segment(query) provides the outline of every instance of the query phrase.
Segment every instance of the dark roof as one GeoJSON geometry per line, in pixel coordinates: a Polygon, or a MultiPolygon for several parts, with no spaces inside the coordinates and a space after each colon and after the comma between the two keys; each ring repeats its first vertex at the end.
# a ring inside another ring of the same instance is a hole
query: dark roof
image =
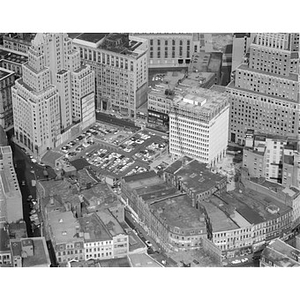
{"type": "Polygon", "coordinates": [[[284,163],[291,165],[294,165],[294,156],[288,155],[284,155],[284,163]]]}
{"type": "Polygon", "coordinates": [[[131,267],[131,266],[129,262],[128,257],[123,257],[125,258],[117,258],[106,260],[101,260],[100,263],[101,267],[131,267]]]}
{"type": "Polygon", "coordinates": [[[107,33],[83,33],[81,34],[75,38],[78,39],[79,39],[94,43],[95,43],[101,40],[106,36],[109,34],[107,33]]]}
{"type": "Polygon", "coordinates": [[[244,206],[237,209],[237,212],[241,214],[248,222],[252,224],[256,224],[264,222],[264,219],[255,211],[249,207],[245,205],[244,206]]]}
{"type": "Polygon", "coordinates": [[[150,171],[148,172],[140,173],[127,176],[123,178],[125,182],[137,181],[138,180],[145,179],[153,177],[156,177],[157,175],[154,171],[150,171]]]}
{"type": "Polygon", "coordinates": [[[86,167],[86,166],[90,166],[90,165],[85,158],[79,158],[81,159],[77,159],[73,161],[70,161],[70,164],[75,167],[77,171],[82,169],[86,167]]]}

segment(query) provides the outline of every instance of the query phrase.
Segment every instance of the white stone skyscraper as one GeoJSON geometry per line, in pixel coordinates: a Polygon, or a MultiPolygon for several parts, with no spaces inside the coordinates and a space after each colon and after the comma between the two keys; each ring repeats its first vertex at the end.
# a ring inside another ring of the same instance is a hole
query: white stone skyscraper
{"type": "Polygon", "coordinates": [[[89,66],[81,65],[80,52],[73,48],[72,41],[67,34],[57,33],[38,33],[33,40],[28,51],[28,62],[23,65],[23,77],[16,81],[16,85],[12,89],[15,138],[35,155],[39,157],[48,150],[56,147],[69,137],[69,129],[75,124],[81,123],[81,129],[86,127],[95,121],[94,89],[94,73],[89,66]]]}

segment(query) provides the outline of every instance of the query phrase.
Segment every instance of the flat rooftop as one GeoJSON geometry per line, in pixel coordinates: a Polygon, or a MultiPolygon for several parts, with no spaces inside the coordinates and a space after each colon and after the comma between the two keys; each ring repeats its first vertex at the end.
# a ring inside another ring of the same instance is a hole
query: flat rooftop
{"type": "Polygon", "coordinates": [[[165,221],[168,225],[173,227],[177,227],[183,230],[188,229],[200,229],[205,230],[206,226],[205,224],[204,217],[198,209],[192,207],[192,200],[186,195],[180,194],[180,195],[161,201],[151,204],[151,209],[156,216],[165,221]],[[203,221],[200,221],[200,217],[203,217],[203,221]]]}
{"type": "Polygon", "coordinates": [[[33,246],[33,256],[29,256],[22,258],[22,266],[25,267],[29,267],[50,266],[51,263],[46,242],[44,237],[34,237],[30,238],[22,239],[19,241],[12,241],[11,243],[12,251],[14,256],[21,256],[22,254],[22,250],[25,251],[22,247],[23,243],[30,242],[32,242],[33,246]]]}
{"type": "Polygon", "coordinates": [[[278,216],[283,215],[292,210],[291,208],[271,197],[260,193],[255,191],[251,189],[247,189],[241,193],[237,191],[233,191],[220,195],[220,198],[228,205],[235,208],[237,212],[247,220],[251,224],[256,224],[273,219],[278,216]]]}
{"type": "MultiPolygon", "coordinates": [[[[216,186],[221,182],[225,180],[226,177],[222,176],[223,175],[213,173],[207,168],[205,163],[202,163],[196,160],[193,160],[183,165],[173,173],[175,175],[190,189],[196,194],[201,193],[210,189],[216,186]]],[[[170,173],[173,164],[164,171],[170,173]]],[[[178,166],[178,162],[175,162],[176,163],[178,166]]]]}
{"type": "Polygon", "coordinates": [[[221,70],[222,62],[222,53],[220,52],[215,52],[209,53],[203,52],[199,52],[193,54],[189,68],[190,71],[209,72],[218,72],[221,70]]]}
{"type": "Polygon", "coordinates": [[[215,205],[214,204],[209,202],[204,201],[200,203],[206,210],[211,223],[213,232],[218,232],[230,230],[234,230],[239,228],[239,226],[230,218],[220,209],[215,205]]]}
{"type": "Polygon", "coordinates": [[[76,220],[71,211],[61,212],[55,211],[53,211],[48,213],[48,222],[51,227],[54,239],[56,243],[56,244],[72,242],[75,240],[80,241],[84,240],[83,239],[76,236],[77,230],[76,232],[76,227],[80,226],[79,225],[78,221],[76,220]]]}
{"type": "Polygon", "coordinates": [[[98,211],[97,214],[106,227],[112,237],[116,236],[120,234],[125,234],[125,232],[120,224],[116,218],[111,214],[109,210],[106,209],[102,211],[98,211]]]}
{"type": "Polygon", "coordinates": [[[79,44],[88,46],[93,48],[97,48],[124,55],[134,57],[136,58],[146,53],[147,49],[146,44],[147,46],[146,39],[140,38],[136,36],[131,36],[127,33],[83,33],[78,36],[73,40],[75,44],[79,44]]]}
{"type": "Polygon", "coordinates": [[[288,244],[279,239],[270,242],[268,246],[264,249],[262,255],[266,257],[268,259],[274,262],[278,265],[282,267],[300,267],[300,262],[297,262],[293,257],[292,253],[296,253],[300,256],[300,251],[294,248],[288,244]]]}
{"type": "Polygon", "coordinates": [[[82,40],[93,43],[96,43],[100,41],[106,36],[109,34],[107,33],[83,33],[78,35],[74,38],[77,39],[82,40]]]}
{"type": "Polygon", "coordinates": [[[158,262],[153,259],[148,255],[144,253],[139,253],[135,254],[129,254],[128,256],[130,263],[132,267],[163,267],[158,262]]]}
{"type": "Polygon", "coordinates": [[[107,184],[103,183],[99,183],[88,189],[82,190],[81,193],[86,201],[89,203],[89,206],[97,208],[108,208],[120,204],[120,203],[116,196],[110,189],[107,184]]]}
{"type": "Polygon", "coordinates": [[[126,255],[126,257],[110,259],[106,260],[100,260],[99,262],[101,267],[131,267],[128,257],[126,255]]]}
{"type": "Polygon", "coordinates": [[[103,241],[112,240],[112,237],[102,220],[100,218],[98,214],[94,213],[78,218],[78,221],[80,225],[80,232],[83,232],[83,237],[85,241],[86,242],[90,242],[103,241]]]}
{"type": "Polygon", "coordinates": [[[214,117],[218,111],[228,105],[228,97],[227,93],[214,90],[210,89],[206,89],[201,87],[197,87],[195,88],[191,87],[184,90],[181,94],[177,94],[172,103],[172,107],[177,107],[182,110],[195,113],[203,116],[207,116],[214,117]]]}

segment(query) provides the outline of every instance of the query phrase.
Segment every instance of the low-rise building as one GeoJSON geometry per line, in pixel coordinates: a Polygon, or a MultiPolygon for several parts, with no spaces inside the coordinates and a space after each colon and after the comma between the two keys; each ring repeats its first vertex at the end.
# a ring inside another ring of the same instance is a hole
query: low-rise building
{"type": "Polygon", "coordinates": [[[300,267],[300,253],[299,249],[293,247],[280,239],[275,240],[270,242],[262,252],[260,260],[260,267],[300,267]]]}
{"type": "Polygon", "coordinates": [[[78,220],[80,227],[77,231],[77,235],[83,238],[84,242],[84,250],[85,260],[91,259],[91,258],[100,260],[103,259],[109,259],[114,257],[113,250],[113,240],[112,236],[101,219],[97,213],[92,213],[77,219],[78,220]]]}
{"type": "Polygon", "coordinates": [[[226,189],[227,180],[224,176],[211,172],[205,163],[202,163],[187,156],[185,156],[171,164],[168,168],[164,170],[164,177],[165,181],[171,184],[176,187],[179,191],[185,192],[191,197],[193,206],[198,207],[198,203],[208,198],[216,192],[223,193],[226,189]]]}
{"type": "Polygon", "coordinates": [[[51,263],[47,246],[46,242],[44,237],[30,237],[32,238],[12,239],[10,242],[12,257],[13,267],[50,267],[51,263]]]}
{"type": "Polygon", "coordinates": [[[108,209],[104,209],[106,210],[98,211],[97,214],[101,220],[112,237],[113,241],[113,258],[123,257],[127,255],[129,252],[129,239],[128,235],[124,230],[119,222],[108,209]]]}
{"type": "Polygon", "coordinates": [[[84,236],[79,236],[80,227],[78,222],[71,211],[62,212],[56,211],[52,211],[48,213],[48,228],[47,228],[55,253],[57,261],[60,265],[66,265],[68,261],[75,260],[85,260],[84,236]]]}
{"type": "Polygon", "coordinates": [[[122,197],[140,223],[148,233],[153,238],[167,251],[174,250],[185,250],[199,248],[201,244],[201,238],[206,236],[206,226],[204,218],[200,211],[192,206],[192,200],[185,194],[180,193],[178,189],[168,184],[158,177],[154,171],[123,177],[121,185],[122,197]]]}

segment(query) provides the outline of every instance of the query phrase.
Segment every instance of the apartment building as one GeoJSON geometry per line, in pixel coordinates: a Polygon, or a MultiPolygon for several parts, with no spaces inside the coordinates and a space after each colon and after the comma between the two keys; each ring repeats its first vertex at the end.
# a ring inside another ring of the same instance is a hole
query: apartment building
{"type": "Polygon", "coordinates": [[[297,136],[299,124],[299,88],[298,73],[299,55],[298,51],[299,47],[299,34],[287,33],[282,34],[276,33],[261,33],[256,35],[250,47],[250,51],[249,60],[236,68],[234,78],[227,87],[228,94],[230,95],[231,108],[230,117],[230,140],[241,144],[245,144],[245,134],[248,129],[252,129],[258,132],[283,136],[297,136]]]}
{"type": "Polygon", "coordinates": [[[18,142],[36,156],[40,157],[48,150],[56,147],[69,137],[69,129],[78,122],[83,129],[95,121],[95,113],[91,106],[93,105],[94,89],[94,84],[93,73],[89,66],[82,66],[79,51],[73,48],[71,39],[65,34],[42,34],[38,33],[34,38],[28,52],[28,62],[22,66],[23,77],[17,80],[15,85],[12,89],[13,100],[14,118],[15,137],[18,142]]]}
{"type": "Polygon", "coordinates": [[[170,120],[170,133],[169,137],[170,145],[170,152],[174,158],[182,155],[186,155],[213,166],[218,162],[222,160],[226,154],[228,139],[229,107],[229,103],[228,96],[217,87],[214,89],[206,89],[200,88],[192,90],[186,94],[175,96],[171,104],[169,116],[170,120]]]}
{"type": "Polygon", "coordinates": [[[15,79],[14,72],[8,70],[1,67],[0,68],[0,126],[2,126],[5,131],[10,130],[13,126],[13,111],[12,96],[11,89],[15,82],[15,79]]]}
{"type": "Polygon", "coordinates": [[[0,148],[0,209],[1,207],[0,216],[0,224],[8,222],[9,223],[16,222],[23,219],[23,212],[22,195],[20,190],[19,185],[15,171],[13,161],[13,154],[10,146],[4,146],[0,148]]]}
{"type": "Polygon", "coordinates": [[[83,33],[75,38],[73,42],[75,46],[80,52],[81,59],[86,63],[90,65],[95,72],[96,80],[96,108],[102,111],[111,110],[120,112],[122,114],[131,118],[136,118],[136,109],[146,102],[148,85],[148,66],[147,57],[148,45],[147,40],[127,34],[83,33]]]}

